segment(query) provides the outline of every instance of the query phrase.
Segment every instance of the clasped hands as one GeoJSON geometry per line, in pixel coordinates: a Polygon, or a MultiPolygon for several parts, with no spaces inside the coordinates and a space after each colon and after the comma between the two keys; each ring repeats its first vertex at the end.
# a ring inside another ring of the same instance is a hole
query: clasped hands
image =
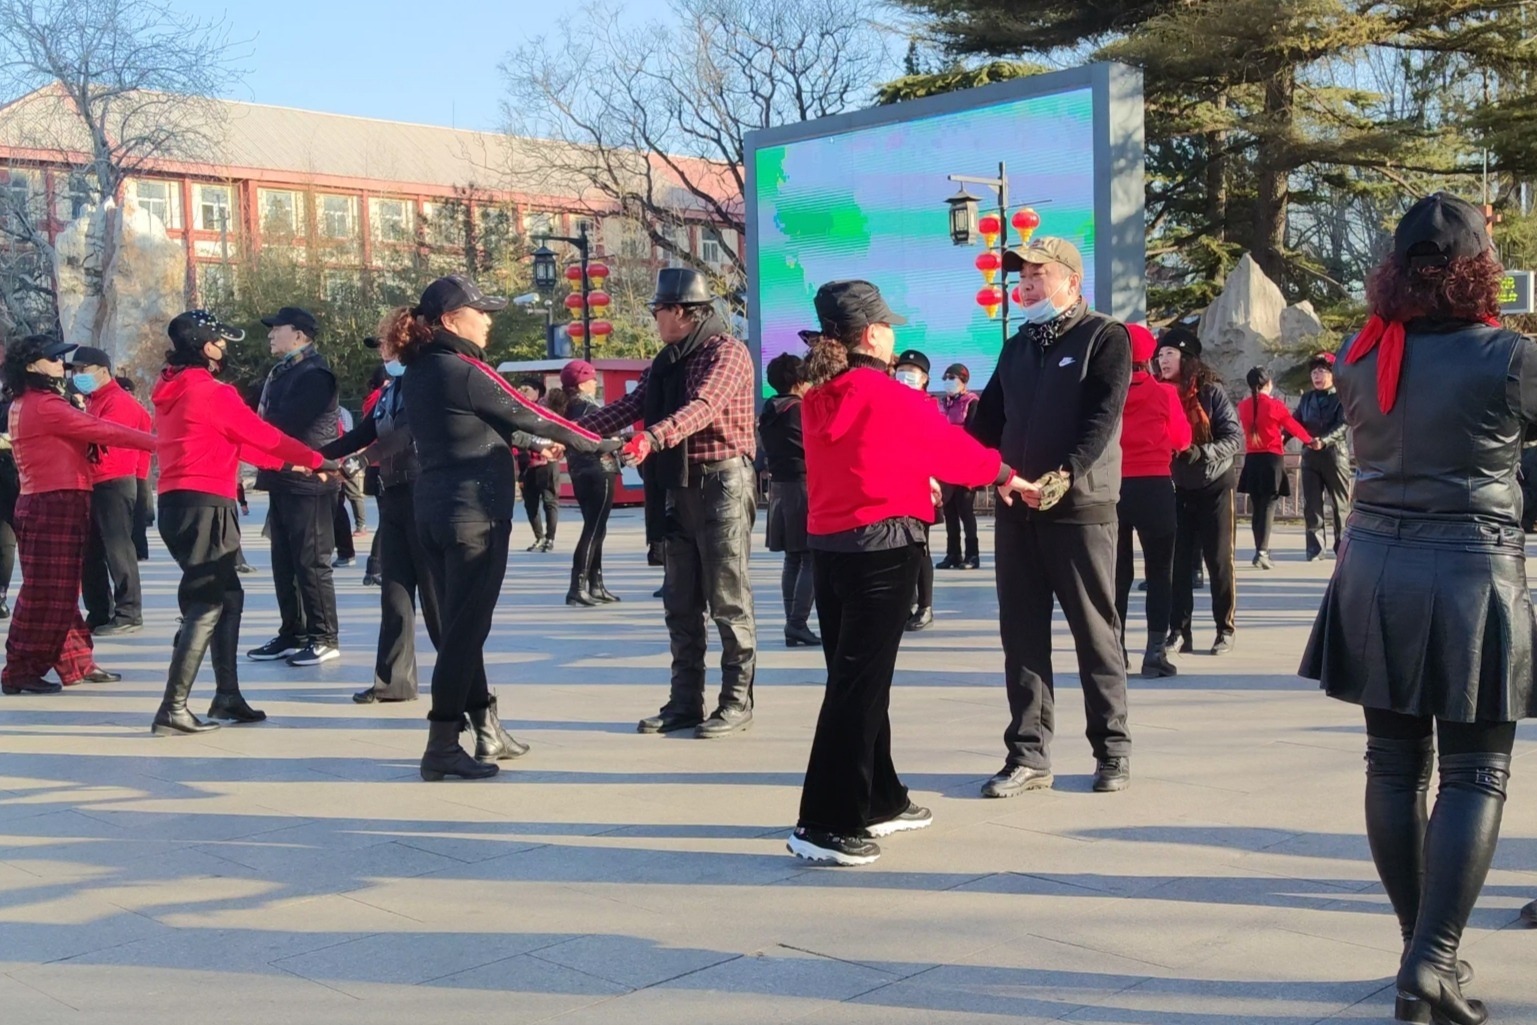
{"type": "Polygon", "coordinates": [[[1016,496],[1020,497],[1029,508],[1045,511],[1053,507],[1065,496],[1071,485],[1071,476],[1066,470],[1058,469],[1047,473],[1035,481],[1027,481],[1016,474],[1006,483],[997,487],[998,498],[1007,506],[1012,506],[1016,496]]]}

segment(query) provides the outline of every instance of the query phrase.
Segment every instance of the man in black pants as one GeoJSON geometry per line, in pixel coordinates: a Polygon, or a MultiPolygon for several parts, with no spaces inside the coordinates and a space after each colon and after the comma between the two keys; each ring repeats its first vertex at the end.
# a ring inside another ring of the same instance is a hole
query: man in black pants
{"type": "MultiPolygon", "coordinates": [[[[933,583],[934,567],[930,554],[929,543],[931,524],[925,522],[922,558],[920,562],[913,607],[905,628],[909,632],[920,631],[933,624],[933,583]]],[[[930,377],[931,362],[925,354],[917,350],[907,350],[896,356],[893,376],[900,383],[927,394],[930,377]]],[[[930,483],[935,492],[936,507],[942,502],[942,487],[937,480],[930,483]]]]}
{"type": "MultiPolygon", "coordinates": [[[[280,633],[265,645],[247,652],[250,659],[261,661],[284,659],[293,666],[312,666],[339,658],[337,613],[331,562],[335,545],[334,516],[339,484],[330,474],[324,479],[292,472],[264,470],[258,473],[256,486],[271,494],[269,521],[273,578],[281,616],[280,633]]],[[[287,306],[261,322],[268,327],[271,352],[280,359],[265,382],[258,411],[264,420],[316,450],[338,438],[338,385],[327,361],[314,345],[319,329],[314,316],[302,309],[287,306]]]]}
{"type": "Polygon", "coordinates": [[[1301,458],[1301,475],[1306,533],[1306,551],[1308,562],[1323,558],[1325,530],[1325,495],[1333,506],[1333,550],[1338,552],[1344,521],[1348,515],[1352,472],[1347,444],[1348,429],[1343,406],[1334,388],[1334,353],[1318,353],[1309,363],[1313,389],[1301,398],[1293,415],[1321,445],[1316,448],[1304,448],[1301,458]]]}
{"type": "MultiPolygon", "coordinates": [[[[83,562],[82,594],[87,613],[87,625],[97,637],[107,637],[135,633],[142,629],[142,601],[138,560],[134,537],[139,498],[138,475],[141,468],[147,477],[150,453],[125,449],[102,448],[92,468],[91,525],[83,562]]],[[[114,379],[109,355],[99,348],[81,347],[74,352],[72,384],[86,398],[86,410],[99,418],[144,431],[152,431],[150,414],[114,379]]]]}
{"type": "Polygon", "coordinates": [[[601,435],[612,434],[642,418],[646,427],[625,447],[629,460],[648,463],[658,486],[666,489],[664,603],[672,653],[671,695],[658,714],[639,720],[639,733],[663,733],[695,728],[698,738],[718,738],[747,728],[752,720],[757,630],[748,568],[756,502],[753,465],[756,450],[753,365],[747,348],[730,334],[703,276],[691,270],[671,268],[661,271],[651,308],[664,347],[633,392],[583,418],[581,426],[601,435]],[[706,615],[714,620],[722,641],[722,688],[716,710],[706,719],[706,615]]]}
{"type": "Polygon", "coordinates": [[[997,510],[995,563],[1007,691],[1013,719],[1006,731],[1007,762],[981,790],[986,797],[1008,797],[1053,785],[1049,746],[1055,729],[1051,626],[1054,599],[1061,605],[1074,638],[1088,723],[1087,733],[1097,764],[1092,787],[1099,793],[1126,789],[1130,778],[1125,675],[1113,581],[1121,471],[1120,429],[1131,370],[1129,333],[1123,324],[1088,309],[1082,296],[1083,264],[1078,250],[1064,239],[1044,237],[1008,252],[1004,268],[1019,272],[1025,327],[1005,344],[995,371],[978,404],[972,430],[1024,478],[1039,483],[1041,494],[997,510]]]}

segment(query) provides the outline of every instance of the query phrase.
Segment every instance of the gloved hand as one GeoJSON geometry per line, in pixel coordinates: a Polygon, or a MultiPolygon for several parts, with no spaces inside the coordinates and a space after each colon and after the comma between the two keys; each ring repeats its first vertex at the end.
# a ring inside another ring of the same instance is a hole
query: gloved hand
{"type": "Polygon", "coordinates": [[[654,443],[649,433],[642,431],[633,435],[623,447],[621,457],[625,465],[632,466],[641,464],[653,451],[654,443]]]}
{"type": "Polygon", "coordinates": [[[1071,477],[1067,470],[1059,469],[1047,473],[1034,482],[1040,491],[1039,511],[1045,511],[1051,509],[1065,497],[1071,486],[1071,477]]]}

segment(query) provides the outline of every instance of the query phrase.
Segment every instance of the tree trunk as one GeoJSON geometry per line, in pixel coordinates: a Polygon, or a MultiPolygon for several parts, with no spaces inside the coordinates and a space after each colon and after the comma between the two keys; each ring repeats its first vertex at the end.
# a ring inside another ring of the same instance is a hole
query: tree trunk
{"type": "MultiPolygon", "coordinates": [[[[1205,174],[1206,206],[1206,221],[1213,226],[1210,235],[1219,242],[1225,242],[1228,238],[1228,190],[1227,177],[1228,159],[1224,152],[1227,141],[1227,131],[1219,130],[1206,133],[1205,140],[1207,163],[1205,174]]],[[[1217,96],[1216,105],[1219,109],[1226,109],[1227,99],[1225,93],[1217,96]]]]}
{"type": "Polygon", "coordinates": [[[1265,106],[1257,152],[1257,192],[1254,212],[1253,257],[1263,272],[1284,289],[1284,258],[1289,200],[1289,176],[1291,169],[1287,155],[1294,127],[1295,67],[1288,65],[1272,75],[1265,85],[1265,106]]]}

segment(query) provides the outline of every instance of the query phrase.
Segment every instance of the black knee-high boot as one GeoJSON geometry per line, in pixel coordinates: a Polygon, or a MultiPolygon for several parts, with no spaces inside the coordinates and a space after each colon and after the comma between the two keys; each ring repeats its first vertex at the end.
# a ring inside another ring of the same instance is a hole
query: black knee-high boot
{"type": "Polygon", "coordinates": [[[221,604],[191,605],[184,614],[181,627],[177,634],[168,670],[168,679],[162,703],[153,721],[152,732],[159,736],[200,733],[219,728],[219,724],[198,719],[187,707],[188,698],[222,612],[221,604]]]}
{"type": "Polygon", "coordinates": [[[233,591],[225,593],[221,616],[212,636],[210,650],[216,683],[216,692],[208,713],[209,718],[242,723],[254,723],[266,720],[266,713],[251,707],[241,693],[238,680],[239,639],[244,600],[243,592],[233,591]]]}
{"type": "Polygon", "coordinates": [[[1488,873],[1498,838],[1509,775],[1510,755],[1490,753],[1444,755],[1440,760],[1440,787],[1426,832],[1424,881],[1416,924],[1396,982],[1401,993],[1425,1000],[1437,1025],[1482,1025],[1489,1016],[1481,1002],[1464,998],[1458,979],[1457,953],[1462,934],[1488,873]]]}
{"type": "Polygon", "coordinates": [[[1393,739],[1368,737],[1366,760],[1365,816],[1367,836],[1375,866],[1398,920],[1403,941],[1409,941],[1418,917],[1424,870],[1424,839],[1428,820],[1426,802],[1433,760],[1433,740],[1428,736],[1421,739],[1393,739]]]}

